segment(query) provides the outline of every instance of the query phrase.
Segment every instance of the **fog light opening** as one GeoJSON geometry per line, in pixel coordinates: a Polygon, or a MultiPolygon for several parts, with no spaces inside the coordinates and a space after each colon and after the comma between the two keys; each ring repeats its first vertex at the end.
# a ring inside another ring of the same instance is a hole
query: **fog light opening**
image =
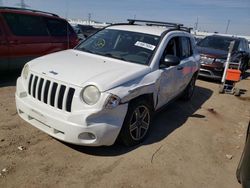
{"type": "Polygon", "coordinates": [[[84,133],[79,134],[78,138],[82,140],[95,140],[96,138],[96,136],[92,133],[88,132],[84,132],[84,133]]]}
{"type": "Polygon", "coordinates": [[[27,92],[21,92],[19,96],[21,98],[27,97],[27,92]]]}

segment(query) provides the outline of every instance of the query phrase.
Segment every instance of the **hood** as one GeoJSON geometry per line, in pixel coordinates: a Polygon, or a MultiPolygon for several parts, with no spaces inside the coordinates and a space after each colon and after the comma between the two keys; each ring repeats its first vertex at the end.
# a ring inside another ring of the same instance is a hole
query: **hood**
{"type": "Polygon", "coordinates": [[[214,58],[225,59],[227,58],[228,52],[223,50],[216,49],[204,47],[200,47],[198,46],[197,48],[198,52],[202,55],[204,55],[208,57],[214,58]]]}
{"type": "Polygon", "coordinates": [[[96,85],[100,91],[105,91],[111,89],[129,81],[133,80],[139,77],[143,76],[151,71],[150,67],[133,63],[126,62],[124,61],[102,56],[79,51],[75,50],[66,50],[41,57],[36,59],[29,62],[30,70],[36,73],[45,75],[50,78],[68,83],[81,87],[91,84],[96,85]]]}

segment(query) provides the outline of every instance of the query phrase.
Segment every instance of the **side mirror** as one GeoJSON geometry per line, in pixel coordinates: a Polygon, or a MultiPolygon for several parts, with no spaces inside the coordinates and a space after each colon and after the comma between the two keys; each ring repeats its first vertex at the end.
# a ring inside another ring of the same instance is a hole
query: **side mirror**
{"type": "Polygon", "coordinates": [[[165,68],[166,67],[175,66],[180,64],[180,58],[176,56],[172,55],[166,55],[164,59],[161,63],[162,66],[163,64],[165,68]]]}

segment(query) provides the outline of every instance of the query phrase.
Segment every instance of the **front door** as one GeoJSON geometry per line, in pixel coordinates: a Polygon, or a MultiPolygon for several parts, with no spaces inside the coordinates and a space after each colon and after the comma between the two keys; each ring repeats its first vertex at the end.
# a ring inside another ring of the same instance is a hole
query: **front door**
{"type": "MultiPolygon", "coordinates": [[[[166,67],[165,68],[163,64],[160,64],[160,68],[162,71],[162,73],[160,77],[160,86],[159,90],[158,95],[157,109],[161,107],[166,104],[177,95],[178,95],[180,84],[181,78],[180,78],[182,73],[183,67],[179,65],[175,66],[166,67]]],[[[167,44],[162,57],[161,60],[167,55],[171,55],[178,56],[180,55],[180,45],[179,41],[180,41],[179,37],[172,37],[167,44]]]]}

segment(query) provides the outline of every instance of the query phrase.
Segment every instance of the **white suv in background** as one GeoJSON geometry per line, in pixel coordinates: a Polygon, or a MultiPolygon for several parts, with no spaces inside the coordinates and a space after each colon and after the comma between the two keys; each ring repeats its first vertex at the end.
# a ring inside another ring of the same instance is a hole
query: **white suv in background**
{"type": "Polygon", "coordinates": [[[189,29],[178,24],[140,20],[129,20],[128,24],[117,24],[109,26],[88,38],[74,49],[60,52],[44,56],[31,61],[25,65],[21,76],[17,79],[16,96],[16,103],[18,114],[27,122],[57,139],[70,143],[89,146],[112,145],[118,137],[128,147],[142,142],[148,134],[152,118],[152,114],[180,95],[187,100],[191,98],[194,91],[196,78],[200,67],[199,62],[200,58],[195,49],[194,37],[189,33],[189,29]],[[140,25],[134,22],[142,23],[140,25]]]}

